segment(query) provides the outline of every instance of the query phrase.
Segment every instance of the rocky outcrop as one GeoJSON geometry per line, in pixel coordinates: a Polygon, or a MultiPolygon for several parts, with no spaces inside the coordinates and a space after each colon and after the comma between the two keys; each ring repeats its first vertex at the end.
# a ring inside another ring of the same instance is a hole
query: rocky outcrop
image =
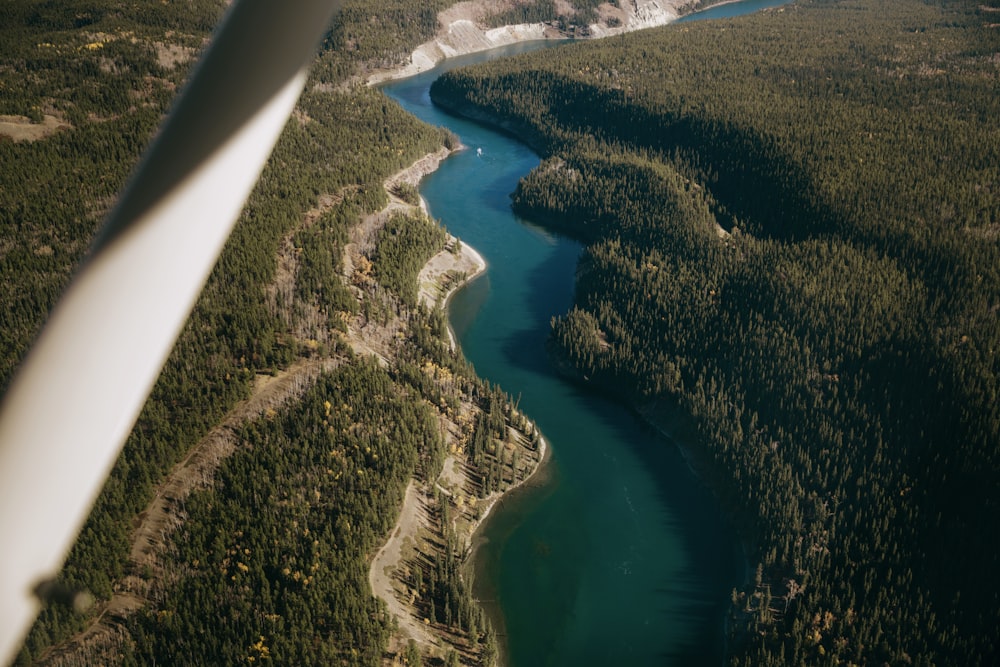
{"type": "MultiPolygon", "coordinates": [[[[482,2],[463,2],[438,14],[441,27],[434,39],[419,46],[411,55],[408,63],[395,70],[376,73],[369,77],[368,84],[373,85],[391,79],[409,77],[431,69],[446,58],[482,51],[521,42],[548,39],[565,39],[572,36],[554,25],[545,23],[510,25],[491,29],[483,28],[477,20],[487,14],[486,5],[482,2]]],[[[697,0],[633,0],[624,4],[624,8],[608,3],[599,8],[600,21],[589,26],[585,32],[589,38],[600,38],[667,24],[675,20],[686,10],[696,4],[697,0]]]]}

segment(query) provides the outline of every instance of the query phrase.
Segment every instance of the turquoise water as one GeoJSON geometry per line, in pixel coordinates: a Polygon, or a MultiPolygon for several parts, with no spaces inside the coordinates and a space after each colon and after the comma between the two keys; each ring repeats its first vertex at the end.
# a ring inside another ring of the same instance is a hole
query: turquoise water
{"type": "MultiPolygon", "coordinates": [[[[383,91],[425,122],[450,127],[468,148],[446,161],[419,186],[430,210],[451,232],[480,251],[489,265],[487,273],[459,292],[450,303],[449,317],[464,352],[480,374],[520,399],[520,407],[536,421],[554,453],[542,481],[503,502],[485,528],[478,558],[476,593],[500,616],[508,663],[514,667],[545,665],[700,665],[721,663],[724,651],[724,620],[731,590],[743,579],[739,545],[712,497],[690,471],[676,446],[648,430],[624,407],[587,392],[557,376],[544,351],[551,317],[565,313],[572,304],[574,274],[581,245],[518,219],[511,213],[509,196],[519,179],[539,163],[539,157],[516,139],[435,109],[428,96],[429,85],[444,69],[540,47],[524,44],[448,61],[443,68],[385,86],[383,91]]],[[[723,7],[732,16],[740,5],[723,7]]]]}
{"type": "Polygon", "coordinates": [[[789,4],[790,0],[739,0],[741,1],[715,6],[686,16],[676,21],[679,23],[692,21],[734,17],[748,14],[767,9],[789,4]]]}

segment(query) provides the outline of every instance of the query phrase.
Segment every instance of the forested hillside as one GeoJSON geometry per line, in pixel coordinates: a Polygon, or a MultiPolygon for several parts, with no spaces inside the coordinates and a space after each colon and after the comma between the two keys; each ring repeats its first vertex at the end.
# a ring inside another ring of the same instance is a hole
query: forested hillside
{"type": "Polygon", "coordinates": [[[447,74],[431,88],[434,101],[459,113],[491,120],[532,142],[547,158],[512,195],[515,211],[586,241],[573,312],[553,323],[552,348],[558,362],[599,388],[625,396],[655,423],[684,434],[697,465],[738,520],[754,576],[733,597],[734,664],[992,664],[998,660],[1000,577],[993,528],[1000,524],[1000,126],[1000,10],[996,2],[808,1],[737,20],[690,23],[476,66],[447,74]]]}

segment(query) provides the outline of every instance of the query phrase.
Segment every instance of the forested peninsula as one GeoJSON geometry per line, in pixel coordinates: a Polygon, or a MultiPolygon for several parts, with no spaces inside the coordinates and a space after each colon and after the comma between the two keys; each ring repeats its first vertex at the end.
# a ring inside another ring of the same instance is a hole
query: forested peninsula
{"type": "Polygon", "coordinates": [[[738,664],[993,664],[998,658],[1000,571],[993,527],[1000,525],[1000,192],[1000,96],[1000,6],[995,2],[941,2],[805,1],[742,19],[683,24],[452,71],[432,86],[433,101],[453,111],[497,124],[530,142],[546,159],[512,194],[515,212],[584,241],[574,309],[552,323],[551,352],[567,372],[606,392],[625,397],[651,422],[682,436],[694,464],[736,518],[751,563],[747,582],[733,593],[730,628],[738,664]]]}

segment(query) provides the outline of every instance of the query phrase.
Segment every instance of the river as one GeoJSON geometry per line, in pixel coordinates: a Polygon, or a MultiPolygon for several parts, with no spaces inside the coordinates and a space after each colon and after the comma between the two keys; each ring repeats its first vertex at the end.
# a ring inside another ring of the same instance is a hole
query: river
{"type": "MultiPolygon", "coordinates": [[[[512,667],[547,665],[701,665],[722,663],[729,592],[742,581],[744,568],[738,542],[710,493],[688,468],[678,448],[644,426],[625,407],[596,396],[557,376],[544,351],[551,318],[570,309],[580,244],[516,218],[511,211],[509,196],[519,179],[539,163],[539,157],[517,139],[435,109],[428,96],[429,84],[446,69],[541,47],[537,42],[451,59],[433,71],[383,86],[383,91],[420,119],[452,129],[468,148],[449,159],[419,184],[432,216],[485,257],[489,270],[453,297],[448,314],[463,352],[480,374],[520,399],[520,407],[536,422],[551,445],[552,459],[538,483],[508,497],[486,524],[477,558],[476,592],[498,620],[508,664],[512,667]]],[[[730,16],[783,2],[753,0],[710,9],[730,16]]]]}

